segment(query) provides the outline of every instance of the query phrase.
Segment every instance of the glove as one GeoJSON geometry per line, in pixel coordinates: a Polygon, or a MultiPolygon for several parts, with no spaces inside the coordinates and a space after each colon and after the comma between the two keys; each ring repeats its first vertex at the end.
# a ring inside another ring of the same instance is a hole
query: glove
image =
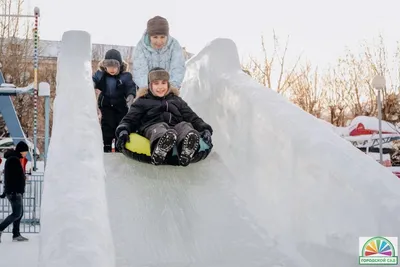
{"type": "Polygon", "coordinates": [[[4,199],[6,197],[6,193],[4,191],[0,196],[1,199],[4,199]]]}
{"type": "Polygon", "coordinates": [[[208,130],[204,130],[204,131],[200,133],[200,135],[205,143],[210,146],[212,146],[212,137],[211,139],[212,135],[211,132],[208,130]]]}
{"type": "Polygon", "coordinates": [[[120,132],[116,143],[116,147],[121,151],[124,147],[127,141],[128,143],[129,141],[129,134],[127,130],[124,130],[120,132]]]}
{"type": "Polygon", "coordinates": [[[134,101],[135,99],[136,98],[132,95],[129,95],[126,100],[127,104],[127,107],[130,108],[130,107],[134,101]]]}

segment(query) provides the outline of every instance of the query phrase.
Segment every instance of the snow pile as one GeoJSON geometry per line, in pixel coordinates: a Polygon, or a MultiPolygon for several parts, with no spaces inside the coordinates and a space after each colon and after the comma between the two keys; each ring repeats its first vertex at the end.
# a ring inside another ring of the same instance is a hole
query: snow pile
{"type": "MultiPolygon", "coordinates": [[[[378,118],[374,117],[362,116],[357,116],[350,122],[348,126],[344,127],[339,127],[335,126],[328,122],[322,119],[320,119],[321,123],[332,129],[332,130],[340,136],[345,137],[349,137],[351,132],[352,131],[357,128],[360,123],[363,125],[366,130],[380,131],[379,130],[379,122],[378,118]]],[[[389,132],[394,134],[398,133],[398,130],[396,126],[386,121],[382,120],[382,131],[385,132],[389,132]]],[[[361,140],[366,138],[361,136],[361,140]]]]}
{"type": "Polygon", "coordinates": [[[54,105],[52,137],[49,149],[47,166],[45,176],[42,210],[40,250],[40,267],[115,267],[114,250],[108,216],[108,212],[105,194],[105,172],[103,164],[102,137],[97,115],[95,96],[93,88],[91,64],[91,42],[89,33],[81,31],[71,31],[64,33],[62,39],[62,47],[58,58],[57,81],[57,94],[54,105]]]}
{"type": "Polygon", "coordinates": [[[348,129],[344,127],[338,127],[325,120],[321,119],[318,119],[321,123],[323,125],[328,129],[329,129],[340,136],[343,137],[347,135],[348,135],[348,129]]]}
{"type": "MultiPolygon", "coordinates": [[[[182,95],[196,112],[214,127],[215,151],[229,169],[230,183],[236,187],[232,194],[236,196],[238,202],[247,207],[250,217],[255,218],[254,226],[265,241],[296,262],[295,266],[354,266],[358,260],[358,241],[360,236],[400,236],[400,184],[397,177],[320,122],[275,92],[259,85],[241,70],[237,49],[234,43],[227,39],[216,39],[187,62],[188,69],[182,89],[182,95]]],[[[275,266],[263,264],[261,259],[259,265],[255,264],[247,266],[275,266]]],[[[273,257],[266,250],[265,257],[273,257]]],[[[277,260],[273,263],[278,265],[281,261],[277,260]]]]}
{"type": "MultiPolygon", "coordinates": [[[[362,116],[358,116],[351,121],[349,126],[347,127],[349,132],[349,133],[356,128],[360,123],[363,124],[365,129],[379,131],[379,122],[378,118],[374,117],[362,116]]],[[[384,132],[397,133],[397,128],[393,124],[386,121],[382,121],[382,131],[384,132]]]]}
{"type": "Polygon", "coordinates": [[[333,130],[335,133],[342,137],[344,137],[349,136],[349,132],[348,127],[342,127],[332,126],[334,127],[333,130]]]}

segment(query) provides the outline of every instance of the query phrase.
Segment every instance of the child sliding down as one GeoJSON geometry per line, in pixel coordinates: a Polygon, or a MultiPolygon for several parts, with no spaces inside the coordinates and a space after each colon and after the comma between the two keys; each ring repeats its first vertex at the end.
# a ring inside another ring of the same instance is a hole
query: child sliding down
{"type": "Polygon", "coordinates": [[[127,114],[121,121],[116,130],[117,142],[117,147],[121,150],[129,139],[129,134],[138,131],[139,134],[150,140],[152,164],[159,165],[163,163],[169,151],[177,144],[179,155],[180,165],[185,166],[189,165],[192,158],[199,148],[200,138],[210,145],[211,143],[212,128],[199,117],[179,95],[179,90],[171,86],[169,82],[170,77],[168,72],[161,68],[153,68],[148,75],[148,88],[140,89],[137,93],[135,101],[132,104],[127,114]]]}

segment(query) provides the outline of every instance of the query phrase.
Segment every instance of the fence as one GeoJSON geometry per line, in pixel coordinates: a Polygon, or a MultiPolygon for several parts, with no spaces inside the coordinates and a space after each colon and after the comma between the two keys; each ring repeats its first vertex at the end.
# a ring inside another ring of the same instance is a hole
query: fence
{"type": "MultiPolygon", "coordinates": [[[[24,215],[21,221],[21,233],[39,233],[40,229],[40,214],[41,200],[43,188],[43,183],[44,173],[36,173],[31,175],[27,175],[27,179],[26,183],[25,192],[23,199],[24,209],[24,215]]],[[[10,214],[12,210],[8,200],[6,199],[0,199],[0,222],[10,214]]],[[[3,232],[12,232],[12,225],[11,225],[3,232]]],[[[0,192],[4,191],[3,190],[3,185],[1,184],[0,192]]]]}

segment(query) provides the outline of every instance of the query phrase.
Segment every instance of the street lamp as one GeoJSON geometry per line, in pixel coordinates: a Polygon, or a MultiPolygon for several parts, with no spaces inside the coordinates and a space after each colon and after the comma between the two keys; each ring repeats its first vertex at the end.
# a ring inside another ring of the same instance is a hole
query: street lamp
{"type": "Polygon", "coordinates": [[[386,80],[385,80],[384,76],[382,76],[378,75],[374,77],[372,81],[372,85],[378,92],[378,101],[377,99],[378,105],[378,111],[379,131],[379,143],[380,159],[380,163],[383,164],[383,157],[382,138],[382,110],[381,95],[381,91],[385,88],[386,84],[386,80]]]}

